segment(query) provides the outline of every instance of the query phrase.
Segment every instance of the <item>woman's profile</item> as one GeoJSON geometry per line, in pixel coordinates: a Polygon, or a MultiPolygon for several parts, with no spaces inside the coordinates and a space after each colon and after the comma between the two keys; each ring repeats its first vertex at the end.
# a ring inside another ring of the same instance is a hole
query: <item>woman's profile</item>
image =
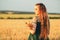
{"type": "Polygon", "coordinates": [[[36,16],[34,17],[33,18],[31,22],[28,22],[26,23],[31,30],[30,33],[28,40],[48,40],[48,37],[50,29],[50,25],[48,16],[46,8],[44,4],[42,3],[37,3],[36,5],[35,3],[34,11],[36,16]]]}

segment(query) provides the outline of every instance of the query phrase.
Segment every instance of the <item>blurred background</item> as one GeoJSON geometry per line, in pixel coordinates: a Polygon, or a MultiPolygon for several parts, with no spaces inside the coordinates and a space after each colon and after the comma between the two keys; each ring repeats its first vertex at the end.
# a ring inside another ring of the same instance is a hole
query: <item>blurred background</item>
{"type": "Polygon", "coordinates": [[[0,10],[7,10],[20,11],[26,11],[33,12],[34,10],[34,5],[37,3],[44,3],[46,5],[47,9],[48,12],[51,13],[60,13],[60,0],[25,0],[27,1],[21,0],[0,0],[0,10]]]}
{"type": "Polygon", "coordinates": [[[50,40],[60,40],[60,24],[59,26],[60,22],[60,0],[0,0],[0,40],[27,40],[30,32],[30,30],[25,23],[26,22],[31,21],[34,16],[35,16],[34,11],[34,5],[37,3],[44,3],[47,9],[48,14],[50,22],[50,32],[49,36],[50,40]]]}

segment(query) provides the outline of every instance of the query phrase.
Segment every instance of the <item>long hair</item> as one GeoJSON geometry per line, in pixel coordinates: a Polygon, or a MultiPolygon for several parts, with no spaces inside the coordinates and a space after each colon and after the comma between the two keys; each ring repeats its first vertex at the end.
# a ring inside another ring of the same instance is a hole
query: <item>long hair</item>
{"type": "Polygon", "coordinates": [[[40,11],[39,15],[40,13],[39,17],[41,22],[41,32],[40,36],[43,37],[44,35],[44,38],[47,33],[47,24],[48,26],[47,21],[48,17],[46,8],[44,4],[42,3],[37,3],[36,6],[38,6],[39,4],[40,8],[39,6],[40,11]],[[44,33],[44,31],[45,31],[45,32],[44,33]]]}
{"type": "Polygon", "coordinates": [[[48,17],[46,8],[44,4],[42,3],[37,3],[36,6],[39,5],[40,7],[39,6],[40,11],[39,16],[41,23],[41,25],[45,25],[44,22],[44,20],[48,17]]]}

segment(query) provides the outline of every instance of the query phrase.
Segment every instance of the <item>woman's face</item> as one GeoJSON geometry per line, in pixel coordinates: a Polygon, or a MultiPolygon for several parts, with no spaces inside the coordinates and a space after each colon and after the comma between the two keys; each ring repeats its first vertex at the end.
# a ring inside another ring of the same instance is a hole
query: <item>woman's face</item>
{"type": "Polygon", "coordinates": [[[40,11],[40,5],[36,5],[34,8],[34,11],[36,15],[39,15],[40,11]]]}

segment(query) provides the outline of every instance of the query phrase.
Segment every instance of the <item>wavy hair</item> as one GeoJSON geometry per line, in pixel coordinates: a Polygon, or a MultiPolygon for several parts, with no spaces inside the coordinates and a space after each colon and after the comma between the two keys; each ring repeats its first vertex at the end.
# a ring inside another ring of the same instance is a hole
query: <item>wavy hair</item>
{"type": "Polygon", "coordinates": [[[40,8],[39,6],[40,11],[39,16],[41,23],[41,32],[40,37],[46,37],[47,36],[49,31],[49,25],[50,27],[49,22],[49,21],[46,8],[44,4],[42,3],[38,3],[34,6],[38,6],[39,4],[40,8]]]}

